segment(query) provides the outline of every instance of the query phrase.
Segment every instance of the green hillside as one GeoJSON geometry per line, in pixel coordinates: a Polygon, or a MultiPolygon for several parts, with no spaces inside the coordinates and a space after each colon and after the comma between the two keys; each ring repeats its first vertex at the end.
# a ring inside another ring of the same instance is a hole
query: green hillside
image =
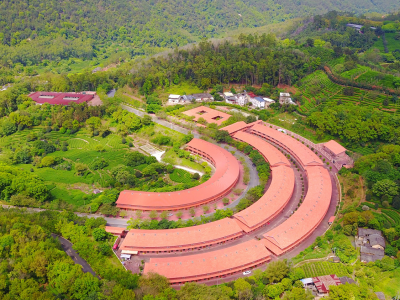
{"type": "Polygon", "coordinates": [[[92,47],[100,42],[117,43],[130,46],[126,51],[131,54],[142,54],[150,48],[161,49],[184,45],[198,40],[203,37],[217,37],[223,35],[228,31],[243,28],[253,28],[301,16],[307,16],[333,10],[347,11],[361,13],[372,11],[385,12],[398,8],[400,4],[395,0],[367,1],[363,0],[351,1],[346,0],[338,1],[331,0],[327,1],[305,0],[300,1],[288,0],[252,0],[228,1],[217,0],[213,1],[188,1],[178,0],[156,1],[124,0],[96,1],[92,0],[82,1],[51,0],[15,1],[7,0],[0,3],[0,43],[0,56],[3,63],[9,62],[27,64],[34,64],[41,59],[48,59],[76,57],[87,59],[99,55],[98,49],[92,47]],[[29,55],[33,50],[34,54],[29,55]]]}

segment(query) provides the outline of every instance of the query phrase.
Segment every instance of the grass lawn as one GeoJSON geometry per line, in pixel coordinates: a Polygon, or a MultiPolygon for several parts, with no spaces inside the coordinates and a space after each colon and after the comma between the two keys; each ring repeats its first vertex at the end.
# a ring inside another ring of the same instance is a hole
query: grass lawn
{"type": "Polygon", "coordinates": [[[72,204],[78,206],[84,206],[82,205],[87,204],[91,201],[88,200],[84,201],[84,197],[87,196],[85,197],[89,196],[83,192],[79,190],[68,190],[56,187],[50,191],[51,195],[55,198],[53,199],[58,199],[63,200],[70,204],[72,204]]]}
{"type": "Polygon", "coordinates": [[[196,163],[184,158],[179,158],[175,152],[171,149],[164,154],[164,155],[162,159],[164,162],[174,165],[178,165],[193,169],[203,173],[206,171],[204,169],[200,164],[196,163]]]}
{"type": "Polygon", "coordinates": [[[188,171],[181,169],[174,169],[173,174],[172,172],[169,176],[172,181],[179,183],[188,183],[192,181],[191,175],[188,171]]]}
{"type": "Polygon", "coordinates": [[[184,136],[185,135],[181,133],[158,124],[154,124],[154,126],[149,126],[141,128],[137,133],[134,133],[138,136],[147,139],[152,139],[157,137],[158,136],[166,136],[171,138],[173,142],[179,142],[184,136]]]}

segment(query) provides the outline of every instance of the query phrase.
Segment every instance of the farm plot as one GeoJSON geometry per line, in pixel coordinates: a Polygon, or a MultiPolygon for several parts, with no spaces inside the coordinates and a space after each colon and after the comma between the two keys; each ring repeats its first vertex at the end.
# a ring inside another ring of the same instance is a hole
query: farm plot
{"type": "Polygon", "coordinates": [[[339,277],[348,275],[349,274],[346,266],[340,263],[336,263],[328,262],[324,261],[326,262],[320,262],[306,263],[299,268],[303,269],[307,278],[313,277],[320,276],[335,274],[339,277]]]}
{"type": "MultiPolygon", "coordinates": [[[[385,215],[390,216],[388,217],[394,221],[394,224],[391,224],[395,226],[400,225],[400,215],[396,212],[392,210],[382,210],[382,213],[385,215]]],[[[393,223],[392,221],[391,223],[393,223]]]]}

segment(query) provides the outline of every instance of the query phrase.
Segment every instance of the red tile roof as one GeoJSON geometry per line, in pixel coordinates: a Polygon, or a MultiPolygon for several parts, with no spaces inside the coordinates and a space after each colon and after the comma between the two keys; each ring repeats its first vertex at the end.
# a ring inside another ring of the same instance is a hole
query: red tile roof
{"type": "Polygon", "coordinates": [[[234,246],[210,252],[198,254],[175,257],[157,258],[151,258],[149,263],[145,263],[144,274],[151,272],[155,272],[168,278],[170,283],[174,283],[205,279],[221,276],[245,270],[251,267],[265,262],[270,260],[270,253],[265,247],[262,242],[255,240],[250,240],[234,246]]]}
{"type": "Polygon", "coordinates": [[[248,232],[256,229],[265,224],[276,216],[287,204],[293,194],[295,182],[294,173],[290,167],[284,166],[280,166],[278,167],[273,167],[271,170],[272,181],[266,193],[256,202],[244,210],[234,215],[234,216],[239,222],[244,231],[248,232]]]}
{"type": "Polygon", "coordinates": [[[87,102],[93,99],[94,98],[94,94],[71,93],[44,92],[36,92],[29,95],[29,97],[34,101],[39,104],[48,103],[54,105],[69,105],[71,102],[81,104],[79,103],[87,102]]]}
{"type": "Polygon", "coordinates": [[[303,166],[321,165],[323,164],[319,157],[310,149],[303,144],[292,137],[276,130],[263,125],[255,124],[251,129],[251,133],[261,136],[287,149],[292,155],[296,157],[303,166]]]}
{"type": "Polygon", "coordinates": [[[340,145],[340,144],[333,140],[330,140],[330,141],[324,144],[324,148],[325,147],[332,152],[336,156],[341,154],[345,152],[347,149],[340,145]]]}
{"type": "Polygon", "coordinates": [[[227,120],[232,116],[228,114],[205,106],[201,106],[187,111],[185,111],[182,113],[189,116],[195,116],[194,121],[197,121],[201,117],[207,121],[207,123],[217,123],[215,124],[220,125],[225,121],[227,120]],[[217,120],[214,119],[218,117],[221,119],[217,120]],[[203,113],[201,114],[198,113],[203,113]]]}
{"type": "Polygon", "coordinates": [[[238,237],[242,236],[243,232],[234,219],[226,218],[218,221],[191,227],[160,230],[152,230],[132,229],[126,236],[121,246],[121,250],[152,251],[160,251],[183,250],[206,246],[229,240],[238,237]]]}
{"type": "Polygon", "coordinates": [[[199,186],[185,190],[173,192],[165,192],[163,193],[125,190],[121,192],[117,201],[117,207],[121,208],[143,210],[176,210],[201,205],[223,196],[234,187],[239,178],[239,164],[236,158],[228,151],[218,146],[200,139],[193,139],[187,146],[187,150],[207,158],[215,167],[215,172],[209,180],[199,186]]]}
{"type": "Polygon", "coordinates": [[[234,139],[236,139],[246,143],[250,145],[260,152],[263,156],[269,163],[271,167],[280,165],[284,165],[291,166],[289,161],[282,152],[281,152],[275,147],[269,143],[258,137],[254,135],[250,134],[246,132],[238,132],[233,135],[234,139]]]}
{"type": "Polygon", "coordinates": [[[298,244],[312,233],[315,228],[319,225],[326,214],[330,204],[332,193],[332,184],[329,172],[324,167],[316,166],[306,168],[308,179],[308,190],[305,198],[303,202],[296,212],[291,217],[281,224],[264,235],[266,247],[277,255],[279,255],[289,250],[298,244]]]}
{"type": "Polygon", "coordinates": [[[319,293],[328,293],[329,291],[329,287],[332,286],[336,286],[341,285],[341,282],[337,275],[325,275],[327,276],[322,276],[314,277],[312,278],[315,285],[318,290],[319,293]]]}

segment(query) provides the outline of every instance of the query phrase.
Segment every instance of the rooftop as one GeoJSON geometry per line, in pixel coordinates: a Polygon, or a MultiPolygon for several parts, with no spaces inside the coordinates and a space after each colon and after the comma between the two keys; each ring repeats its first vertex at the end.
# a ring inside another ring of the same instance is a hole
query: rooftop
{"type": "Polygon", "coordinates": [[[201,106],[187,111],[185,111],[182,113],[189,116],[195,116],[194,121],[196,121],[197,122],[199,118],[203,118],[205,119],[207,123],[214,123],[218,125],[220,125],[231,117],[232,116],[228,114],[205,106],[201,106]]]}
{"type": "Polygon", "coordinates": [[[286,205],[290,199],[294,190],[295,178],[293,170],[289,167],[285,165],[271,168],[272,181],[266,193],[257,201],[246,209],[235,214],[234,217],[244,225],[240,226],[247,232],[251,231],[261,226],[276,216],[286,205]]]}
{"type": "Polygon", "coordinates": [[[166,251],[171,250],[193,248],[188,246],[195,245],[202,246],[210,244],[218,240],[222,240],[235,235],[241,236],[242,231],[234,219],[227,218],[217,221],[187,228],[182,228],[159,230],[153,230],[131,229],[124,240],[121,246],[121,249],[126,249],[142,251],[166,251]]]}
{"type": "Polygon", "coordinates": [[[180,95],[172,94],[170,94],[169,97],[171,99],[179,99],[180,97],[180,95]]]}
{"type": "Polygon", "coordinates": [[[263,157],[267,160],[271,167],[279,165],[284,165],[291,166],[289,161],[282,152],[281,152],[275,147],[266,141],[260,138],[255,135],[250,134],[246,132],[238,131],[240,132],[235,133],[233,137],[252,146],[254,148],[258,150],[263,157]]]}
{"type": "Polygon", "coordinates": [[[253,263],[260,262],[270,259],[270,253],[260,241],[254,240],[251,240],[226,248],[205,253],[190,255],[176,257],[158,258],[151,258],[149,262],[145,264],[144,273],[155,272],[170,279],[170,283],[195,280],[209,278],[226,272],[228,273],[235,272],[235,268],[240,270],[253,263]]]}
{"type": "Polygon", "coordinates": [[[312,167],[306,167],[306,170],[308,178],[308,191],[302,204],[292,216],[275,228],[263,235],[265,239],[265,243],[268,249],[279,255],[290,249],[290,248],[299,243],[306,237],[312,233],[313,229],[317,227],[324,217],[329,207],[332,194],[332,183],[329,173],[324,167],[318,166],[314,166],[312,167]]]}
{"type": "Polygon", "coordinates": [[[318,165],[322,165],[322,162],[318,156],[309,148],[296,139],[286,134],[279,131],[266,126],[259,124],[255,124],[251,129],[252,133],[261,133],[261,134],[279,142],[284,145],[289,149],[291,153],[295,154],[303,165],[305,166],[318,165]]]}
{"type": "Polygon", "coordinates": [[[346,148],[345,148],[335,141],[334,140],[330,140],[330,141],[324,144],[324,146],[328,149],[333,153],[336,155],[342,154],[342,153],[346,151],[346,148]]]}
{"type": "Polygon", "coordinates": [[[34,101],[39,104],[48,103],[54,105],[68,105],[71,103],[78,103],[78,104],[92,100],[94,98],[94,94],[89,92],[75,93],[69,93],[47,92],[36,92],[30,94],[29,97],[34,101]]]}
{"type": "Polygon", "coordinates": [[[126,229],[126,228],[115,227],[107,226],[105,228],[106,232],[110,233],[114,235],[122,235],[123,233],[126,229]]]}
{"type": "Polygon", "coordinates": [[[361,262],[374,262],[377,260],[381,260],[384,256],[384,250],[382,249],[373,248],[369,246],[361,246],[360,249],[361,262]]]}
{"type": "Polygon", "coordinates": [[[313,281],[319,293],[328,293],[329,291],[329,287],[332,286],[336,286],[341,285],[341,282],[339,278],[335,275],[327,275],[325,276],[313,277],[313,281]]]}
{"type": "Polygon", "coordinates": [[[228,151],[212,143],[196,138],[187,144],[187,149],[192,151],[195,150],[210,158],[213,163],[215,168],[215,172],[209,180],[198,186],[185,190],[173,192],[150,192],[126,190],[121,192],[117,201],[117,207],[144,210],[166,210],[187,208],[195,205],[199,205],[210,201],[218,197],[234,186],[239,177],[239,164],[236,158],[228,151]]]}
{"type": "Polygon", "coordinates": [[[362,228],[358,228],[358,236],[361,237],[366,237],[373,234],[381,235],[382,237],[382,232],[379,230],[370,229],[362,228]]]}

